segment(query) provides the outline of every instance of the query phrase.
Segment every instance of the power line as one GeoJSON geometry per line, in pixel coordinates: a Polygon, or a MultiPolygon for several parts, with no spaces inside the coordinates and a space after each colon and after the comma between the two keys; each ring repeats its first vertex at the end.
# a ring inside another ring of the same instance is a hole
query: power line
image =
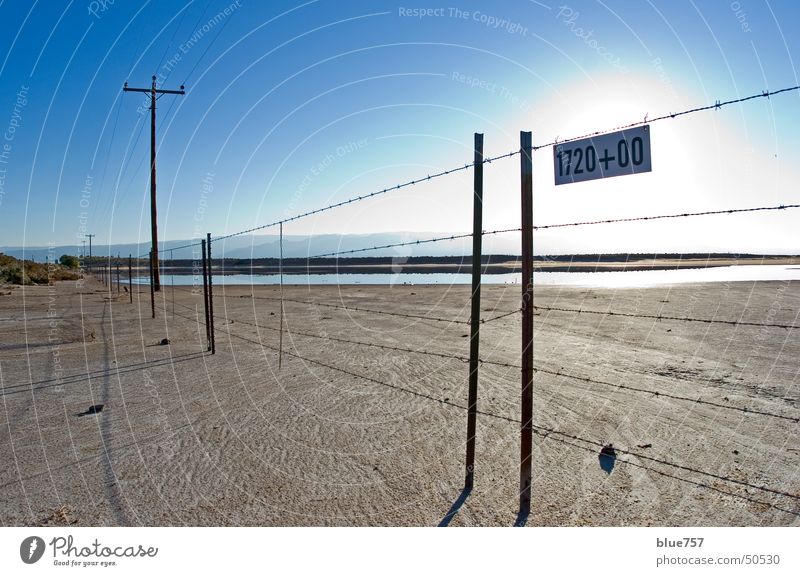
{"type": "MultiPolygon", "coordinates": [[[[197,67],[220,36],[229,22],[233,17],[232,13],[225,21],[222,25],[217,33],[211,41],[207,46],[186,77],[188,79],[193,73],[197,67]]],[[[186,82],[184,80],[184,85],[186,82]]],[[[208,6],[207,4],[206,10],[208,6]]]]}

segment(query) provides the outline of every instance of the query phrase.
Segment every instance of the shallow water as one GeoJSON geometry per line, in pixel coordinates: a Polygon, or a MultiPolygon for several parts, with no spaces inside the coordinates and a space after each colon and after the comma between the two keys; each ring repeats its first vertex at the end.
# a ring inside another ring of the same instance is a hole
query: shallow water
{"type": "MultiPolygon", "coordinates": [[[[741,265],[709,268],[666,270],[595,272],[537,272],[534,276],[534,283],[540,285],[560,285],[617,288],[627,288],[648,287],[692,283],[746,281],[777,281],[800,280],[800,267],[780,265],[741,265]]],[[[284,275],[283,285],[404,285],[436,284],[440,285],[471,284],[471,274],[439,273],[414,273],[392,274],[377,273],[373,274],[308,274],[284,275]]],[[[274,285],[280,282],[278,274],[233,274],[229,275],[213,275],[214,285],[274,285]]],[[[202,276],[161,274],[162,285],[186,286],[202,284],[202,276]]],[[[482,284],[519,284],[521,277],[519,273],[489,274],[482,276],[482,284]]],[[[149,283],[149,277],[134,278],[134,283],[149,283]]]]}

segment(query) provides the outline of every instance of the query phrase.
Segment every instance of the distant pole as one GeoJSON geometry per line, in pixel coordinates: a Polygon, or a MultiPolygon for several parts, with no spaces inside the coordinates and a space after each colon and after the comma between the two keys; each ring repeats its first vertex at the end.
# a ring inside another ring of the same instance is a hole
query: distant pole
{"type": "Polygon", "coordinates": [[[129,254],[128,265],[129,284],[128,282],[129,289],[129,302],[133,304],[132,289],[132,255],[129,254]]]}
{"type": "Polygon", "coordinates": [[[283,329],[284,304],[283,297],[283,271],[282,267],[283,253],[283,223],[279,222],[279,271],[280,293],[279,329],[279,362],[278,366],[280,371],[282,364],[282,351],[283,329]]]}
{"type": "Polygon", "coordinates": [[[206,240],[208,259],[208,289],[209,311],[210,330],[211,338],[211,351],[212,355],[215,354],[215,332],[213,306],[213,263],[211,247],[211,234],[207,232],[207,242],[206,240]]]}
{"type": "Polygon", "coordinates": [[[152,274],[155,291],[160,291],[160,280],[158,266],[158,247],[157,224],[156,193],[156,105],[157,95],[164,94],[168,94],[185,95],[184,86],[180,85],[180,90],[164,90],[156,88],[156,76],[152,75],[152,84],[150,88],[129,88],[126,81],[122,91],[138,92],[149,93],[151,102],[151,187],[151,240],[152,244],[151,261],[152,274]]]}
{"type": "Polygon", "coordinates": [[[152,317],[154,320],[155,316],[154,289],[153,270],[153,256],[151,251],[149,258],[149,270],[150,272],[149,277],[150,287],[151,307],[152,317]]]}
{"type": "Polygon", "coordinates": [[[207,265],[207,254],[206,239],[201,240],[202,252],[203,289],[205,320],[207,343],[207,350],[211,351],[211,338],[209,312],[207,265]]]}
{"type": "Polygon", "coordinates": [[[117,259],[116,264],[116,273],[117,291],[118,295],[121,291],[120,280],[120,274],[119,259],[117,259]]]}
{"type": "Polygon", "coordinates": [[[474,483],[475,445],[478,389],[480,306],[482,234],[483,161],[483,134],[474,133],[474,166],[473,229],[472,280],[470,331],[469,382],[468,391],[467,436],[465,478],[465,490],[472,490],[474,483]]]}
{"type": "Polygon", "coordinates": [[[171,282],[172,298],[172,313],[173,319],[175,316],[175,300],[174,279],[175,273],[173,259],[173,251],[174,250],[170,249],[171,282]]]}
{"type": "Polygon", "coordinates": [[[522,266],[522,344],[521,397],[521,438],[520,477],[520,515],[530,514],[532,485],[533,385],[533,325],[534,321],[533,256],[532,182],[532,138],[530,132],[520,132],[521,155],[521,238],[522,266]]]}
{"type": "Polygon", "coordinates": [[[93,234],[85,234],[85,236],[89,238],[89,262],[90,274],[93,270],[92,261],[92,238],[97,235],[93,234]]]}

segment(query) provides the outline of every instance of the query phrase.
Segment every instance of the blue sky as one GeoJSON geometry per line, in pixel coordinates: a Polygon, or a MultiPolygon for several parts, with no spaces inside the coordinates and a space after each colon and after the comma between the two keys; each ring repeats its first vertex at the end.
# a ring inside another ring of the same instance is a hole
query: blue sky
{"type": "MultiPolygon", "coordinates": [[[[487,156],[518,149],[520,130],[533,130],[534,145],[684,109],[799,84],[800,38],[791,28],[800,18],[796,1],[636,1],[391,3],[380,1],[267,2],[218,0],[142,2],[30,2],[6,0],[0,4],[4,33],[0,39],[0,153],[0,245],[80,244],[83,232],[95,233],[97,245],[149,240],[149,118],[140,93],[122,93],[123,82],[143,88],[156,73],[165,89],[186,85],[186,96],[163,96],[158,102],[158,175],[160,239],[171,240],[230,233],[469,162],[474,131],[484,133],[487,156]]],[[[796,92],[652,125],[653,173],[554,187],[551,150],[534,154],[534,220],[538,225],[579,220],[797,202],[800,94],[796,92]]],[[[538,251],[596,252],[665,250],[800,251],[797,214],[768,214],[539,234],[538,251]]],[[[286,234],[471,231],[472,174],[465,172],[287,225],[286,234]]],[[[518,158],[486,167],[484,228],[519,226],[518,158]]]]}

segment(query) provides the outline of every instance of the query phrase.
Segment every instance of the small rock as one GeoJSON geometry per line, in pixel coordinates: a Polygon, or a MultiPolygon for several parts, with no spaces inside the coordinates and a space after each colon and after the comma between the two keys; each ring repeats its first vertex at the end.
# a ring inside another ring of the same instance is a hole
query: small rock
{"type": "Polygon", "coordinates": [[[738,450],[734,450],[731,452],[735,455],[738,455],[739,453],[739,451],[738,450]]]}
{"type": "Polygon", "coordinates": [[[164,338],[160,341],[160,345],[165,346],[170,344],[170,340],[168,338],[164,338]]]}
{"type": "Polygon", "coordinates": [[[616,458],[616,452],[614,448],[612,443],[604,445],[601,449],[600,454],[612,458],[616,458]]]}

